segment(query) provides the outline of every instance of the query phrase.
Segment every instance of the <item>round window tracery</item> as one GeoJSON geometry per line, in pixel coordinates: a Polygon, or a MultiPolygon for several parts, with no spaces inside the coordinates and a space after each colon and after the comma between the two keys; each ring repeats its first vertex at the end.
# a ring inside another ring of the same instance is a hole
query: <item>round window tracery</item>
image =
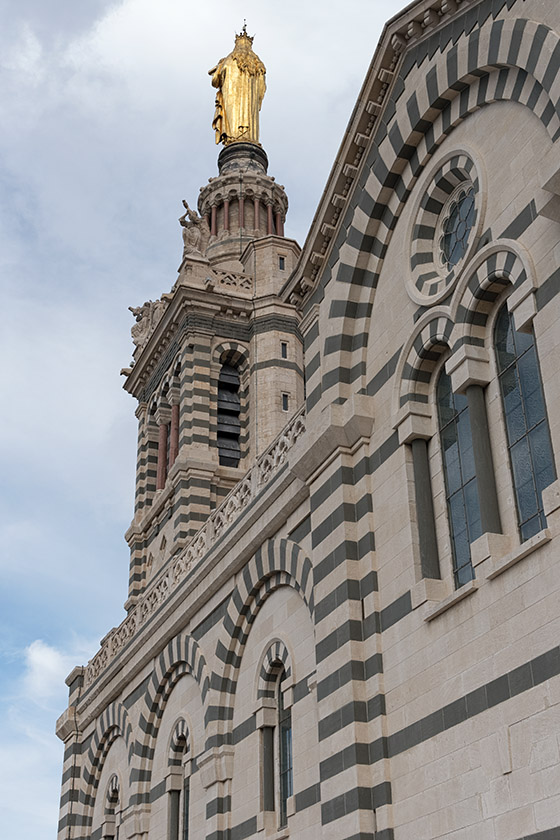
{"type": "Polygon", "coordinates": [[[466,252],[469,238],[475,219],[475,206],[474,187],[466,189],[461,188],[459,194],[450,204],[447,214],[444,218],[442,226],[443,232],[439,242],[441,264],[450,270],[462,259],[466,252]]]}
{"type": "Polygon", "coordinates": [[[454,287],[459,274],[473,252],[482,225],[481,196],[478,171],[471,157],[465,153],[458,153],[449,157],[436,171],[422,197],[413,223],[410,262],[411,271],[406,284],[409,295],[415,302],[425,306],[434,304],[447,297],[454,287]]]}

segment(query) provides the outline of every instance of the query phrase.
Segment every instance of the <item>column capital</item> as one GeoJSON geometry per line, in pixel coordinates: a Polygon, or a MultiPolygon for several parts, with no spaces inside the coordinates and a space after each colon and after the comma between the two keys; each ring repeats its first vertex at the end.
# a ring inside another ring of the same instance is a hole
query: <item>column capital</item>
{"type": "Polygon", "coordinates": [[[167,407],[159,405],[155,413],[155,420],[158,425],[168,425],[171,421],[171,409],[167,407]]]}
{"type": "Polygon", "coordinates": [[[232,778],[233,774],[233,765],[234,747],[231,745],[223,745],[219,747],[213,747],[205,751],[199,758],[197,764],[201,774],[202,785],[206,789],[215,784],[232,778]]]}
{"type": "Polygon", "coordinates": [[[409,444],[415,439],[430,439],[434,433],[434,426],[432,405],[411,401],[401,407],[399,411],[395,422],[393,426],[398,432],[399,444],[409,444]]]}
{"type": "Polygon", "coordinates": [[[456,393],[465,393],[467,388],[472,385],[486,386],[492,378],[488,350],[484,347],[462,344],[445,363],[445,370],[451,378],[452,389],[456,393]]]}
{"type": "Polygon", "coordinates": [[[146,402],[139,402],[135,410],[135,415],[138,420],[145,416],[147,411],[147,407],[148,407],[146,402]]]}

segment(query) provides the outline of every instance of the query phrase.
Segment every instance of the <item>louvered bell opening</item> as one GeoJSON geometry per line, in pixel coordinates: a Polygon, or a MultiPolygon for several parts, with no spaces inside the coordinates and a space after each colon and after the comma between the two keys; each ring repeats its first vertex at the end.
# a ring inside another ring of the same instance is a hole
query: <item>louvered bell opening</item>
{"type": "Polygon", "coordinates": [[[222,434],[226,434],[233,437],[239,438],[240,432],[240,421],[238,416],[232,415],[223,415],[219,414],[218,417],[217,427],[218,435],[222,434]]]}
{"type": "Polygon", "coordinates": [[[218,412],[236,413],[240,414],[240,398],[237,392],[230,391],[220,387],[218,394],[218,412]]]}
{"type": "Polygon", "coordinates": [[[219,461],[221,465],[236,467],[239,465],[240,457],[240,447],[238,438],[232,437],[218,433],[218,437],[219,461]]]}
{"type": "Polygon", "coordinates": [[[230,387],[227,389],[238,389],[240,382],[238,370],[230,365],[223,365],[219,375],[219,389],[224,385],[230,387]]]}
{"type": "Polygon", "coordinates": [[[229,365],[223,365],[219,375],[218,392],[217,439],[219,453],[219,461],[221,465],[237,467],[240,460],[240,401],[239,392],[239,375],[238,370],[229,365]]]}

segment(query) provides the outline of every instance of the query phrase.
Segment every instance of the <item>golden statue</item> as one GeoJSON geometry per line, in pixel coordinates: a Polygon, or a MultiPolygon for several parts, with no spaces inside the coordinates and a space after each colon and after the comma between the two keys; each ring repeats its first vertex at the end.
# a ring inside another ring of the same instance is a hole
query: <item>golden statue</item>
{"type": "Polygon", "coordinates": [[[259,145],[259,113],[266,88],[265,79],[266,67],[252,49],[253,38],[248,35],[244,24],[242,32],[235,36],[235,48],[226,58],[222,58],[209,72],[212,77],[212,86],[217,88],[215,113],[212,125],[216,133],[216,144],[222,142],[225,146],[236,141],[252,142],[259,145]]]}

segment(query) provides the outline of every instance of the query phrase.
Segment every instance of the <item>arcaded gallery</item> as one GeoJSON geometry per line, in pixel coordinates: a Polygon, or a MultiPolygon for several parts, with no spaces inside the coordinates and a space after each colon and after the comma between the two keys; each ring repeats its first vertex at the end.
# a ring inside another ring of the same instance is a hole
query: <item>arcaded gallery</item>
{"type": "Polygon", "coordinates": [[[139,423],[134,512],[126,537],[131,553],[125,620],[106,635],[93,659],[68,675],[69,702],[56,727],[65,747],[58,840],[436,840],[560,840],[560,4],[552,0],[417,0],[386,24],[304,245],[284,236],[288,197],[260,141],[259,116],[266,90],[265,58],[244,26],[230,53],[211,69],[207,95],[217,103],[207,143],[217,143],[217,172],[201,172],[198,203],[184,201],[182,262],[160,299],[132,305],[133,363],[121,372],[139,423]]]}

